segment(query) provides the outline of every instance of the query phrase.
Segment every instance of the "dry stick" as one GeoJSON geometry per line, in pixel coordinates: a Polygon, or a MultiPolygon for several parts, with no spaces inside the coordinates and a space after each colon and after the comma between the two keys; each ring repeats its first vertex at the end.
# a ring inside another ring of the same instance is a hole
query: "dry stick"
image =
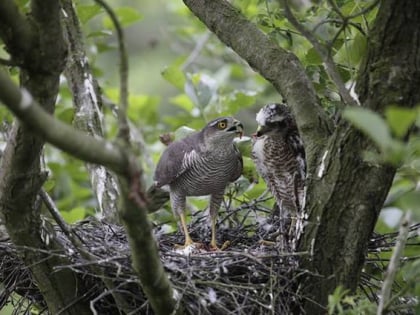
{"type": "Polygon", "coordinates": [[[381,295],[377,311],[377,315],[382,315],[389,305],[387,304],[390,299],[392,287],[400,261],[407,239],[410,228],[411,216],[411,211],[407,211],[402,220],[401,223],[395,247],[392,255],[387,269],[386,274],[382,287],[381,291],[381,295]]]}

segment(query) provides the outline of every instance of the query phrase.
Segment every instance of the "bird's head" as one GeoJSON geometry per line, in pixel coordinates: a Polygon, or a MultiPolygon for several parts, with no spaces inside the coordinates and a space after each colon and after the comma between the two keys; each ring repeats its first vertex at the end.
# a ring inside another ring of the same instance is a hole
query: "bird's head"
{"type": "Polygon", "coordinates": [[[232,117],[220,117],[209,122],[202,130],[204,137],[206,143],[211,145],[214,144],[221,145],[231,143],[235,137],[239,136],[240,138],[243,134],[243,126],[241,122],[232,117]]]}
{"type": "Polygon", "coordinates": [[[258,126],[257,131],[253,136],[258,138],[265,135],[280,134],[285,134],[289,129],[295,125],[295,123],[290,111],[287,105],[281,104],[274,103],[265,105],[257,114],[256,119],[258,126]]]}

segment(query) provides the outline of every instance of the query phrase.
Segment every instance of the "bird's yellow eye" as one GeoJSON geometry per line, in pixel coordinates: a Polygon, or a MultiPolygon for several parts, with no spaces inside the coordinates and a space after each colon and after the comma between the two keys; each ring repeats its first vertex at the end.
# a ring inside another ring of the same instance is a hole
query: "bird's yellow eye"
{"type": "Polygon", "coordinates": [[[226,121],[220,121],[219,123],[218,121],[217,128],[221,130],[222,130],[226,128],[227,126],[227,125],[226,121]]]}

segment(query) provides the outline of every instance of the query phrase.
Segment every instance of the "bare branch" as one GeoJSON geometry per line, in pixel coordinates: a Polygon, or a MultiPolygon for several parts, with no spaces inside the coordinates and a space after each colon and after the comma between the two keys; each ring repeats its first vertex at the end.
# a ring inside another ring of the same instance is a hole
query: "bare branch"
{"type": "Polygon", "coordinates": [[[120,77],[120,93],[118,115],[118,119],[119,133],[118,137],[128,144],[130,141],[130,134],[129,127],[126,114],[128,106],[128,58],[126,48],[125,46],[124,33],[116,15],[110,6],[103,0],[95,0],[99,5],[103,7],[111,19],[117,32],[118,45],[119,49],[120,65],[119,71],[120,77]]]}
{"type": "Polygon", "coordinates": [[[393,252],[393,253],[389,262],[385,278],[382,287],[377,311],[377,315],[384,314],[388,306],[388,302],[391,296],[392,286],[394,282],[396,274],[400,264],[400,260],[405,246],[410,228],[411,220],[411,212],[407,211],[402,219],[400,227],[399,232],[393,252]]]}
{"type": "Polygon", "coordinates": [[[0,85],[3,89],[0,89],[0,101],[4,103],[18,118],[28,126],[36,130],[39,135],[43,137],[48,141],[62,150],[71,154],[85,161],[104,165],[118,173],[125,173],[127,169],[126,157],[122,150],[115,145],[101,139],[96,139],[85,134],[60,121],[55,119],[41,108],[32,98],[28,91],[19,89],[9,78],[5,71],[0,71],[0,85]]]}
{"type": "Polygon", "coordinates": [[[23,15],[19,11],[17,6],[13,0],[4,0],[0,2],[0,38],[3,40],[12,56],[13,59],[18,60],[20,64],[25,55],[30,52],[31,47],[34,43],[33,29],[23,15]]]}

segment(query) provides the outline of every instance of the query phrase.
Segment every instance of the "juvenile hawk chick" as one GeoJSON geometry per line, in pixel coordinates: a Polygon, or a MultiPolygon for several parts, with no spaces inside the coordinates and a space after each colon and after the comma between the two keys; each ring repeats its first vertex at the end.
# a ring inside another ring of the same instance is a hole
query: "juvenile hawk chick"
{"type": "Polygon", "coordinates": [[[268,188],[274,197],[280,210],[280,217],[283,222],[292,219],[292,224],[303,206],[304,198],[304,183],[306,171],[305,152],[295,121],[287,105],[281,104],[268,104],[261,109],[257,114],[256,118],[258,125],[257,132],[253,135],[252,148],[252,157],[258,172],[267,184],[268,188]]]}

